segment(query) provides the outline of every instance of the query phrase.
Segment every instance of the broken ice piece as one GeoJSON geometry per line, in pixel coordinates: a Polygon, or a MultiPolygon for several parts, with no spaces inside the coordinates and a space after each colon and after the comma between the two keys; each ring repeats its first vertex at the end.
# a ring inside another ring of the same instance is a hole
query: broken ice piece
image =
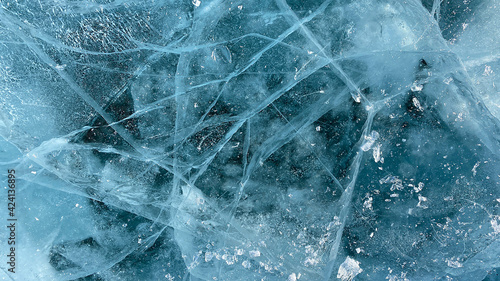
{"type": "Polygon", "coordinates": [[[345,261],[341,264],[338,271],[337,278],[341,279],[343,281],[348,281],[353,280],[353,278],[363,271],[359,266],[359,262],[353,259],[348,256],[345,261]]]}

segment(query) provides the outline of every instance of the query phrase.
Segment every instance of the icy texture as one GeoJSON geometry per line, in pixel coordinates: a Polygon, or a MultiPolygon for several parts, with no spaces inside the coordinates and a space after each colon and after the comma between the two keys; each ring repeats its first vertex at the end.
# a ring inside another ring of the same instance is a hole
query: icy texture
{"type": "Polygon", "coordinates": [[[10,277],[21,280],[338,280],[498,280],[500,261],[500,80],[500,3],[495,0],[465,1],[394,0],[320,1],[289,0],[97,1],[0,1],[0,133],[2,185],[6,170],[15,168],[18,176],[19,271],[10,277]]]}

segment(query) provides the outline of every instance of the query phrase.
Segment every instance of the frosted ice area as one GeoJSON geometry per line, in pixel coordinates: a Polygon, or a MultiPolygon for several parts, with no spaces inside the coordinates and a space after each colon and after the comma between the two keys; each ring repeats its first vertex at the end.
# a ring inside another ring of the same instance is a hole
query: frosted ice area
{"type": "Polygon", "coordinates": [[[231,0],[149,0],[145,1],[101,0],[0,0],[0,162],[2,186],[0,280],[79,280],[83,281],[146,280],[286,280],[291,281],[326,280],[500,280],[500,0],[231,0]],[[6,179],[8,169],[17,169],[18,264],[16,274],[6,271],[6,179]]]}

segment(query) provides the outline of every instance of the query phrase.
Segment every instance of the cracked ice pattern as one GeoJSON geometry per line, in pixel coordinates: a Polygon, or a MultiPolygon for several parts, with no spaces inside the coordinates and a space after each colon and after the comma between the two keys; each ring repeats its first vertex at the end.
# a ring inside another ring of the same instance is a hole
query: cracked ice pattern
{"type": "Polygon", "coordinates": [[[0,1],[0,122],[2,170],[15,167],[19,176],[19,272],[11,276],[19,280],[336,280],[496,280],[500,263],[500,189],[499,54],[498,0],[464,1],[343,1],[270,1],[174,1],[0,1]]]}

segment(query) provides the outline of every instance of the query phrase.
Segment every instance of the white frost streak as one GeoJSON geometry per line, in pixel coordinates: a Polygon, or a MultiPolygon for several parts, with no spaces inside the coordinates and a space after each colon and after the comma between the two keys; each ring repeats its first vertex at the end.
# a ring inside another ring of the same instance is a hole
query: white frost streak
{"type": "Polygon", "coordinates": [[[338,271],[337,278],[341,279],[343,281],[348,281],[353,280],[353,278],[363,271],[359,266],[359,262],[349,257],[347,257],[345,261],[341,264],[338,271]]]}

